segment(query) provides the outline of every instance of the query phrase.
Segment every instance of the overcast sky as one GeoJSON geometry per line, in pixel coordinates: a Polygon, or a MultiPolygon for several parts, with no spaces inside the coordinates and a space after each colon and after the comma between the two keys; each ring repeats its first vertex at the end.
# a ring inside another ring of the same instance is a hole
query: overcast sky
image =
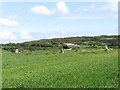
{"type": "Polygon", "coordinates": [[[87,36],[106,35],[111,35],[118,34],[118,7],[118,3],[114,2],[70,2],[58,1],[56,2],[10,2],[0,3],[0,9],[1,7],[0,16],[0,41],[1,43],[18,42],[22,42],[32,40],[36,40],[50,38],[64,37],[79,36],[87,36]]]}

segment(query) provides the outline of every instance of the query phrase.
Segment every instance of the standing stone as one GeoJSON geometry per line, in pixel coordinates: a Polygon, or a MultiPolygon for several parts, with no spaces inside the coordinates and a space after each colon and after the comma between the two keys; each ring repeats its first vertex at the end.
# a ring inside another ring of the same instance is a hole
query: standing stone
{"type": "Polygon", "coordinates": [[[19,50],[17,49],[16,48],[15,53],[19,53],[19,50]]]}
{"type": "Polygon", "coordinates": [[[105,51],[109,51],[109,49],[107,45],[105,45],[105,51]]]}
{"type": "Polygon", "coordinates": [[[64,49],[60,49],[60,52],[63,53],[64,53],[64,49]]]}

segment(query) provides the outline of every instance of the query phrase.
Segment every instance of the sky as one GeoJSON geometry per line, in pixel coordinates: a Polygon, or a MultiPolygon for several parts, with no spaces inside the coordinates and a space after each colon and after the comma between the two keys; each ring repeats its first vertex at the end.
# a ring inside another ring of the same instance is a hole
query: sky
{"type": "Polygon", "coordinates": [[[64,37],[83,36],[88,36],[107,35],[117,35],[118,33],[118,3],[116,2],[72,2],[58,1],[56,2],[4,2],[0,3],[0,43],[15,43],[27,41],[43,39],[47,39],[64,37]]]}

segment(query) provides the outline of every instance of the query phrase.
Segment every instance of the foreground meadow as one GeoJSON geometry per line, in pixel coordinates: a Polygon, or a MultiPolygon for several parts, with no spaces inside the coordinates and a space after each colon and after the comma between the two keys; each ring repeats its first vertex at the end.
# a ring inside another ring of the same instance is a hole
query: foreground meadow
{"type": "Polygon", "coordinates": [[[118,52],[119,51],[115,50],[108,52],[103,51],[105,50],[94,50],[96,49],[90,50],[90,49],[83,52],[81,50],[77,50],[67,51],[63,54],[64,53],[58,53],[58,51],[56,50],[43,50],[25,53],[23,53],[17,54],[6,51],[2,51],[2,60],[3,64],[2,75],[3,73],[2,82],[3,80],[2,87],[5,88],[117,88],[118,86],[118,52]]]}

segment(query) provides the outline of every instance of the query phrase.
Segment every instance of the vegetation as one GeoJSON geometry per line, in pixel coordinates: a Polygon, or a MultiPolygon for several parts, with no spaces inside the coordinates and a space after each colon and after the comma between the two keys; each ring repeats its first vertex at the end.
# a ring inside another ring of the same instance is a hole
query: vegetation
{"type": "Polygon", "coordinates": [[[17,54],[6,51],[3,51],[3,88],[117,88],[118,86],[118,54],[117,50],[109,51],[111,52],[106,52],[102,49],[93,49],[87,48],[86,51],[82,52],[81,49],[77,50],[67,51],[66,50],[64,54],[62,53],[58,53],[58,50],[56,49],[42,50],[36,51],[29,53],[23,53],[17,54]]]}
{"type": "Polygon", "coordinates": [[[118,88],[118,48],[119,50],[118,36],[97,36],[93,37],[81,37],[59,38],[49,39],[34,41],[21,43],[13,44],[15,43],[2,44],[2,74],[3,74],[2,81],[2,87],[5,88],[118,88]],[[59,53],[59,47],[64,43],[72,43],[80,45],[80,48],[76,49],[72,49],[71,51],[65,51],[65,53],[59,53]],[[109,48],[114,48],[110,51],[105,51],[104,45],[108,44],[109,48]],[[16,54],[17,53],[13,53],[16,48],[20,49],[20,53],[16,54]]]}
{"type": "Polygon", "coordinates": [[[118,43],[119,39],[118,37],[120,37],[116,35],[110,36],[100,35],[102,36],[97,36],[91,37],[93,36],[89,37],[91,36],[76,37],[59,38],[47,39],[40,40],[27,42],[14,44],[15,43],[2,44],[3,47],[1,47],[5,50],[11,51],[13,52],[15,48],[17,48],[22,51],[25,50],[35,51],[36,50],[42,50],[50,48],[60,47],[63,43],[72,43],[80,45],[86,45],[86,47],[90,47],[91,49],[91,47],[95,48],[100,47],[106,45],[107,45],[111,48],[118,48],[118,45],[120,48],[120,43],[119,41],[118,43]]]}

